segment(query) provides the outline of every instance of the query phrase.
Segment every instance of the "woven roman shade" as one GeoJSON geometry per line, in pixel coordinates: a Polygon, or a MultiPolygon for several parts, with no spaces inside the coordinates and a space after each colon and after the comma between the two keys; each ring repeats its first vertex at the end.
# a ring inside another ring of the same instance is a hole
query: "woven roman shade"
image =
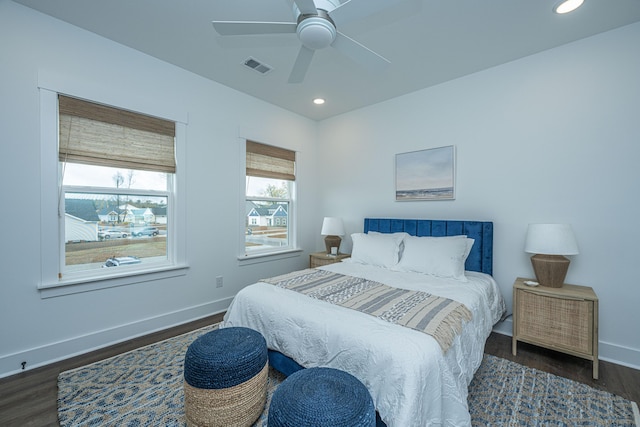
{"type": "Polygon", "coordinates": [[[247,140],[246,143],[246,175],[257,177],[279,179],[295,181],[295,152],[290,150],[263,144],[247,140]]]}
{"type": "Polygon", "coordinates": [[[101,166],[119,167],[131,169],[171,173],[175,173],[176,169],[174,139],[175,141],[175,123],[170,121],[77,99],[59,95],[59,161],[101,166]]]}

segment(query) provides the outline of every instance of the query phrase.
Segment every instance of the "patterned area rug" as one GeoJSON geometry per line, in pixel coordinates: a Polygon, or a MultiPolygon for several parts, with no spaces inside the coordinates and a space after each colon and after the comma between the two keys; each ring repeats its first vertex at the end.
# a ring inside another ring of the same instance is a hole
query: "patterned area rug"
{"type": "MultiPolygon", "coordinates": [[[[60,374],[58,380],[58,415],[61,426],[185,426],[182,389],[184,355],[189,344],[200,335],[218,327],[214,325],[60,374]]],[[[589,386],[526,367],[494,356],[486,355],[469,388],[469,405],[473,426],[595,426],[638,427],[638,408],[636,404],[620,397],[594,389],[589,386]]],[[[272,369],[269,374],[267,408],[273,391],[284,377],[272,369]]],[[[253,426],[266,427],[266,410],[253,426]]]]}

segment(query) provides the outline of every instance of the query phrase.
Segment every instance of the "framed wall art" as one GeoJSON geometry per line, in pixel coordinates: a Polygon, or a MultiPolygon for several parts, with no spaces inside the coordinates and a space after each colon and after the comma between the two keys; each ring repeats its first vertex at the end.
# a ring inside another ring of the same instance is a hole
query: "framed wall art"
{"type": "Polygon", "coordinates": [[[404,153],[396,154],[396,201],[441,200],[455,200],[455,145],[441,147],[404,153]]]}

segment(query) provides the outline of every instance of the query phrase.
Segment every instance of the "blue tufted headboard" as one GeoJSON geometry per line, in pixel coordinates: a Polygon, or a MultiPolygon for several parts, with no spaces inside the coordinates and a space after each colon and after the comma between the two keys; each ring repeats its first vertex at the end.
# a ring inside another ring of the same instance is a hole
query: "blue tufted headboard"
{"type": "Polygon", "coordinates": [[[364,232],[375,231],[383,233],[405,232],[414,236],[432,236],[436,237],[458,235],[465,235],[475,240],[474,244],[465,264],[465,270],[481,272],[492,275],[493,253],[493,223],[484,221],[431,220],[410,219],[364,218],[364,232]]]}

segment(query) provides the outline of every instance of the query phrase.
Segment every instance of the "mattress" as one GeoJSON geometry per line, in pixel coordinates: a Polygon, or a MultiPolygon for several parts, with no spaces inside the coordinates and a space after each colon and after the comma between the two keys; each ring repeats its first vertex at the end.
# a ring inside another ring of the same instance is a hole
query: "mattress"
{"type": "Polygon", "coordinates": [[[445,354],[434,338],[424,333],[387,322],[373,316],[307,297],[299,293],[261,282],[246,287],[237,294],[226,313],[221,327],[244,326],[262,332],[270,349],[278,351],[291,358],[304,367],[326,366],[346,371],[357,377],[369,390],[381,419],[390,427],[427,426],[465,426],[471,424],[467,403],[467,388],[482,360],[484,344],[494,325],[505,312],[505,303],[493,278],[485,273],[466,272],[467,282],[415,273],[394,271],[389,269],[346,261],[321,267],[326,270],[376,281],[394,287],[423,291],[462,302],[472,313],[472,319],[464,324],[462,330],[445,354]]]}

